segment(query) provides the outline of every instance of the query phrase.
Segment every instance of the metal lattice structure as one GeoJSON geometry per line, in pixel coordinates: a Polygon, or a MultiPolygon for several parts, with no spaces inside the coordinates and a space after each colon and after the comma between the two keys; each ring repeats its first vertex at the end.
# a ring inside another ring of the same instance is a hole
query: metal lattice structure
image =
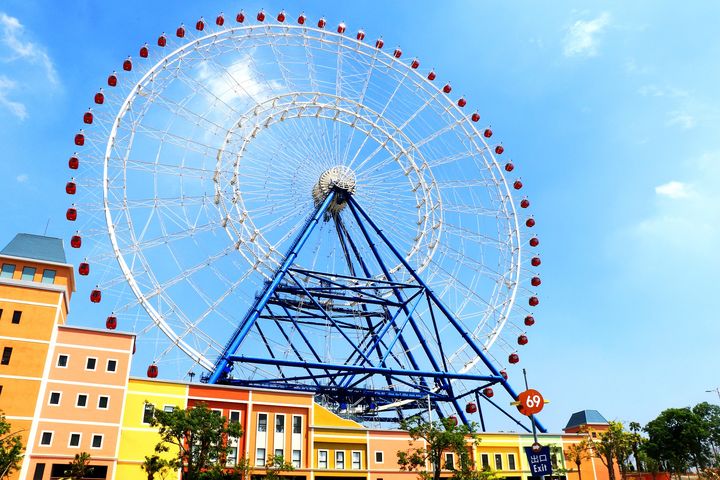
{"type": "Polygon", "coordinates": [[[180,361],[183,369],[203,368],[206,380],[257,387],[310,390],[339,413],[388,421],[431,407],[441,416],[456,415],[467,422],[467,402],[493,402],[491,386],[498,384],[515,398],[502,363],[518,363],[517,345],[527,343],[526,329],[535,322],[529,309],[539,302],[532,289],[541,283],[534,271],[541,259],[525,253],[539,244],[522,230],[534,226],[534,219],[519,214],[530,202],[513,198],[523,183],[506,179],[514,164],[498,162],[504,147],[492,141],[493,133],[434,72],[421,69],[419,59],[406,60],[400,48],[386,49],[382,40],[367,42],[361,30],[350,35],[343,23],[330,31],[323,18],[312,25],[303,14],[291,24],[283,12],[271,23],[262,11],[252,23],[239,13],[233,21],[218,15],[214,26],[200,19],[193,29],[179,26],[174,37],[162,34],[154,46],[142,46],[139,60],[126,59],[121,73],[113,72],[84,118],[88,128],[75,137],[82,150],[70,160],[77,175],[67,185],[79,198],[67,216],[83,225],[72,241],[91,253],[81,268],[104,271],[90,299],[111,304],[113,321],[129,323],[154,345],[154,366],[180,361]]]}

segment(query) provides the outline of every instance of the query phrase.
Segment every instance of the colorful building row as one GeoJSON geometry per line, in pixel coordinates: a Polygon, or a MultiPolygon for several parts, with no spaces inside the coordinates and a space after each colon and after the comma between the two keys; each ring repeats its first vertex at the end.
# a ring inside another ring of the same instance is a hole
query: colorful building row
{"type": "MultiPolygon", "coordinates": [[[[60,478],[76,453],[87,452],[92,456],[93,478],[118,479],[147,478],[141,467],[146,456],[152,455],[160,437],[151,422],[154,409],[191,408],[201,403],[242,426],[244,436],[228,440],[233,449],[227,460],[229,468],[243,458],[248,459],[255,475],[262,475],[268,459],[280,454],[294,465],[293,477],[309,479],[406,480],[418,478],[416,473],[399,471],[396,453],[409,447],[409,437],[405,431],[372,429],[338,416],[315,402],[312,394],[133,378],[129,376],[135,341],[133,334],[66,326],[70,299],[74,289],[73,267],[66,262],[61,240],[20,233],[0,253],[0,408],[27,444],[21,469],[10,478],[41,480],[60,478]]],[[[480,442],[470,448],[477,469],[488,468],[508,479],[517,480],[532,477],[524,449],[533,443],[533,435],[514,433],[482,433],[480,442]]],[[[574,470],[574,465],[567,465],[563,452],[567,446],[580,441],[579,425],[590,424],[601,430],[608,423],[596,412],[581,412],[572,417],[565,434],[541,435],[539,442],[558,447],[553,451],[555,469],[574,470]]],[[[597,459],[584,462],[580,472],[585,480],[606,480],[608,471],[597,459]]],[[[446,453],[445,465],[458,464],[452,453],[446,453]]],[[[554,477],[577,476],[577,471],[554,477]]]]}

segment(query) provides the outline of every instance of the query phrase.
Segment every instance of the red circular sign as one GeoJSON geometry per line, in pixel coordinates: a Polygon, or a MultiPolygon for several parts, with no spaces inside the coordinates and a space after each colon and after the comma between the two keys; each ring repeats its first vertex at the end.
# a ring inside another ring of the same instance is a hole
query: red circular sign
{"type": "Polygon", "coordinates": [[[542,395],[537,390],[529,389],[518,394],[518,403],[519,401],[518,410],[524,415],[530,416],[538,413],[543,409],[545,401],[542,395]]]}

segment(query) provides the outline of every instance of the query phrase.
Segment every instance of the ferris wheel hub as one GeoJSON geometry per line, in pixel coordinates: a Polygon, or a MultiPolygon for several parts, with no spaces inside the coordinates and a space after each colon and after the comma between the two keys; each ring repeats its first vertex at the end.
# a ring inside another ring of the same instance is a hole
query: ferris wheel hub
{"type": "MultiPolygon", "coordinates": [[[[342,165],[337,165],[323,172],[320,176],[317,183],[313,186],[312,193],[313,199],[316,206],[320,205],[331,191],[335,189],[350,195],[354,194],[356,189],[356,179],[355,174],[349,167],[342,165]]],[[[333,214],[339,213],[345,206],[346,202],[341,196],[329,206],[328,211],[333,214]]]]}

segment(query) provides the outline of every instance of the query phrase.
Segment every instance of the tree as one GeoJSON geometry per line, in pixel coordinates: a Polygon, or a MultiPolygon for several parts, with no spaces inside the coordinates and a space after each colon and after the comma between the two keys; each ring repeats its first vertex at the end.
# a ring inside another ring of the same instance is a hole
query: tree
{"type": "Polygon", "coordinates": [[[455,421],[447,418],[432,422],[426,422],[418,416],[400,421],[401,428],[407,431],[411,438],[409,450],[397,452],[399,468],[404,471],[417,471],[422,478],[427,479],[439,480],[443,466],[453,471],[453,478],[457,480],[463,480],[475,478],[482,474],[473,471],[472,460],[468,451],[468,439],[473,446],[480,440],[473,425],[457,425],[455,421]],[[457,464],[448,465],[443,462],[443,453],[453,453],[457,458],[457,464]],[[425,441],[427,447],[415,447],[414,443],[421,439],[425,441]],[[427,472],[426,467],[428,461],[431,466],[432,472],[427,472]]]}
{"type": "Polygon", "coordinates": [[[87,452],[82,452],[75,455],[73,460],[69,463],[68,468],[63,472],[66,477],[62,480],[80,480],[93,473],[94,467],[90,465],[91,457],[87,452]]]}
{"type": "Polygon", "coordinates": [[[709,448],[707,442],[708,433],[701,418],[688,407],[666,409],[655,419],[649,422],[645,428],[648,438],[645,448],[647,455],[666,467],[671,474],[676,474],[678,478],[692,466],[702,470],[709,463],[709,448]]]}
{"type": "Polygon", "coordinates": [[[23,448],[20,434],[22,430],[12,431],[11,423],[7,422],[4,414],[0,411],[0,479],[8,477],[13,471],[17,469],[22,458],[22,454],[23,448]]]}
{"type": "Polygon", "coordinates": [[[282,472],[292,471],[295,469],[292,463],[286,461],[282,455],[274,455],[267,461],[266,466],[266,471],[265,480],[280,480],[282,472]]]}
{"type": "Polygon", "coordinates": [[[629,429],[631,433],[629,437],[630,446],[633,456],[635,463],[636,471],[640,472],[644,470],[639,454],[640,448],[645,439],[641,436],[642,426],[637,422],[629,422],[629,429]]]}
{"type": "Polygon", "coordinates": [[[173,468],[182,468],[182,480],[196,480],[200,477],[200,473],[207,470],[222,470],[225,464],[226,458],[230,448],[227,442],[227,437],[240,437],[243,433],[239,423],[232,422],[228,423],[226,418],[211,410],[204,404],[200,404],[188,410],[177,408],[172,411],[155,410],[152,425],[158,427],[161,440],[156,447],[156,453],[173,450],[174,459],[169,462],[173,468]]]}
{"type": "Polygon", "coordinates": [[[600,459],[608,470],[608,475],[610,480],[615,480],[615,471],[614,467],[616,460],[623,479],[624,480],[628,469],[627,465],[630,452],[630,444],[627,431],[626,433],[621,422],[609,421],[608,430],[603,432],[597,432],[597,440],[590,434],[587,439],[589,448],[593,456],[600,459]]]}
{"type": "Polygon", "coordinates": [[[171,468],[171,462],[166,459],[164,459],[155,453],[154,455],[150,456],[145,456],[145,461],[141,464],[141,468],[146,472],[147,476],[147,480],[154,480],[155,475],[159,474],[164,478],[164,473],[171,468]]]}
{"type": "Polygon", "coordinates": [[[579,480],[582,480],[581,467],[582,462],[590,458],[590,453],[588,450],[588,442],[585,440],[581,440],[580,442],[572,444],[567,447],[565,454],[566,459],[575,464],[578,474],[579,480]]]}
{"type": "Polygon", "coordinates": [[[707,402],[702,402],[692,408],[693,413],[700,418],[704,425],[707,435],[705,442],[712,453],[711,463],[716,467],[720,466],[719,464],[720,446],[720,406],[711,404],[707,402]]]}

